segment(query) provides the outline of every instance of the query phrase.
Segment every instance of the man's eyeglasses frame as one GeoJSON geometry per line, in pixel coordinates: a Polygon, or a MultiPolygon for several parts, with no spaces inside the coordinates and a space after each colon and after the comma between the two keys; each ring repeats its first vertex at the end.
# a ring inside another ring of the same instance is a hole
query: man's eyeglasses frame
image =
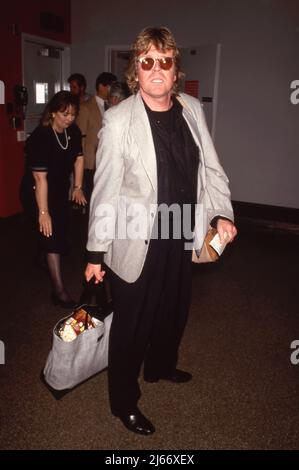
{"type": "Polygon", "coordinates": [[[175,58],[171,57],[157,57],[147,56],[143,56],[136,59],[136,61],[140,63],[142,70],[149,71],[153,69],[157,61],[159,62],[159,65],[161,69],[166,71],[170,70],[172,66],[175,62],[175,58]]]}

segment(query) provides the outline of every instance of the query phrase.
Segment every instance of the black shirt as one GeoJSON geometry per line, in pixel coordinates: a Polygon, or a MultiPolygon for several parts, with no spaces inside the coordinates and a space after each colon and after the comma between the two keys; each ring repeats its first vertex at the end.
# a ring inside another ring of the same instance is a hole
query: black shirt
{"type": "Polygon", "coordinates": [[[150,122],[155,148],[157,163],[158,197],[158,205],[163,203],[169,205],[176,203],[180,205],[185,204],[196,204],[197,196],[197,182],[199,159],[199,149],[195,143],[190,130],[182,114],[182,106],[173,96],[172,107],[166,111],[153,111],[145,104],[146,111],[150,122]]]}

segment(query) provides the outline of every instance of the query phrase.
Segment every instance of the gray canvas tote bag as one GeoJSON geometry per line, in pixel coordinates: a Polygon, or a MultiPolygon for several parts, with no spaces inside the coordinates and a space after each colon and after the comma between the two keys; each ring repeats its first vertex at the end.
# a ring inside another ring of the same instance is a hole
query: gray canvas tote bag
{"type": "Polygon", "coordinates": [[[110,329],[113,313],[109,313],[99,325],[94,328],[85,331],[77,336],[77,338],[70,342],[63,341],[58,334],[59,326],[63,320],[66,320],[70,315],[60,320],[55,326],[53,330],[53,339],[52,348],[47,358],[43,373],[45,382],[56,390],[70,389],[104,369],[108,366],[108,355],[109,337],[110,329]]]}

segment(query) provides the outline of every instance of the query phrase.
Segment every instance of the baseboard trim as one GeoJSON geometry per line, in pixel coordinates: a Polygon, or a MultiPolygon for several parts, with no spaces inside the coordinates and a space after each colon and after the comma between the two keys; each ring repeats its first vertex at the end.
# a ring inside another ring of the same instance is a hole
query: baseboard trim
{"type": "Polygon", "coordinates": [[[236,201],[232,201],[233,206],[236,219],[241,218],[260,220],[268,222],[279,222],[297,225],[299,225],[299,209],[268,205],[236,201]]]}

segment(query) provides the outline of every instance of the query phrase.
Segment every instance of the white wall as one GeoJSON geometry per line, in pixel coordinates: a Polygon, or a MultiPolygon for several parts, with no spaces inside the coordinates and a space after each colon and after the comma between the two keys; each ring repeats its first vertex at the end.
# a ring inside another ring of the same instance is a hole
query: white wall
{"type": "Polygon", "coordinates": [[[217,121],[216,126],[216,148],[231,181],[232,199],[240,201],[299,208],[299,106],[290,103],[290,82],[299,78],[299,0],[184,0],[179,4],[165,0],[151,3],[147,0],[114,0],[113,4],[92,0],[72,0],[72,71],[85,73],[92,93],[95,79],[104,67],[105,45],[131,44],[140,30],[147,26],[166,25],[172,30],[180,46],[184,47],[215,43],[222,43],[217,121]]]}

